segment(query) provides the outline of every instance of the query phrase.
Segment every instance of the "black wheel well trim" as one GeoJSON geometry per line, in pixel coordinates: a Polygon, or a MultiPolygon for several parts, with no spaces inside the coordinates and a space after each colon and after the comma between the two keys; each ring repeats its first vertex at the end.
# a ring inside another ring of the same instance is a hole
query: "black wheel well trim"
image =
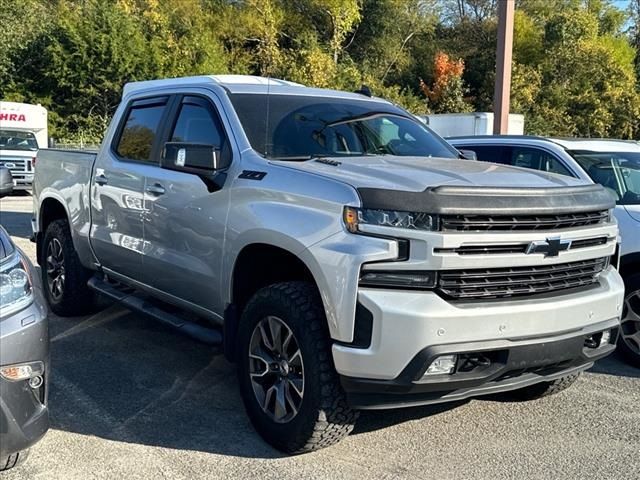
{"type": "Polygon", "coordinates": [[[235,362],[237,333],[242,313],[247,303],[254,294],[263,287],[277,283],[291,281],[306,281],[314,285],[317,290],[318,286],[311,270],[301,258],[289,250],[272,244],[258,242],[244,246],[237,256],[234,262],[231,279],[231,301],[226,307],[224,313],[224,355],[230,361],[235,362]]]}
{"type": "Polygon", "coordinates": [[[38,220],[39,233],[36,236],[36,257],[37,261],[41,266],[42,254],[42,243],[47,227],[54,221],[63,219],[68,221],[68,214],[64,205],[57,198],[49,197],[43,200],[40,206],[38,220]]]}

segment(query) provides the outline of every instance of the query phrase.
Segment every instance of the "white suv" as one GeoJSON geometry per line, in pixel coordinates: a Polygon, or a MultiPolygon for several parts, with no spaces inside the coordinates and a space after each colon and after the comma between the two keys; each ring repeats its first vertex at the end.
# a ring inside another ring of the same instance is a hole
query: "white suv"
{"type": "Polygon", "coordinates": [[[640,367],[640,145],[633,141],[590,139],[559,139],[524,136],[477,136],[448,138],[449,142],[458,149],[475,151],[478,160],[511,165],[571,176],[599,183],[614,193],[616,200],[615,216],[618,222],[622,241],[620,249],[620,270],[626,284],[625,306],[622,319],[623,325],[619,343],[619,350],[630,363],[640,367]]]}

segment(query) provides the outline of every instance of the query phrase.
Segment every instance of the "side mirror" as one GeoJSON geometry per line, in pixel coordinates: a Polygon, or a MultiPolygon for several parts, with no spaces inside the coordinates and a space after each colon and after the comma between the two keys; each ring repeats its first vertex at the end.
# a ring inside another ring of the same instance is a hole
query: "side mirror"
{"type": "Polygon", "coordinates": [[[192,143],[168,142],[164,146],[161,161],[162,168],[200,175],[209,176],[222,168],[220,150],[218,147],[212,145],[192,143]]]}
{"type": "Polygon", "coordinates": [[[461,156],[461,158],[468,160],[477,160],[477,156],[476,152],[472,150],[460,149],[458,150],[461,156]]]}

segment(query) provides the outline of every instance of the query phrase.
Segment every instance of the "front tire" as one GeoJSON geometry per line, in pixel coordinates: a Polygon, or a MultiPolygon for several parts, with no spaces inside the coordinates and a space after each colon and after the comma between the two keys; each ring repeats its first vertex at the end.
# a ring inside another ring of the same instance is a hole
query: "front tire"
{"type": "Polygon", "coordinates": [[[247,413],[258,433],[270,444],[279,450],[291,454],[305,453],[327,447],[339,442],[351,432],[359,413],[349,408],[332,360],[327,324],[319,295],[312,285],[302,282],[286,282],[265,287],[255,294],[246,307],[242,316],[238,337],[239,346],[238,371],[240,390],[247,413]]]}
{"type": "Polygon", "coordinates": [[[621,330],[617,346],[620,354],[628,363],[636,367],[640,368],[640,275],[636,274],[625,278],[625,298],[621,322],[621,330]]]}
{"type": "Polygon", "coordinates": [[[87,284],[92,272],[83,267],[73,246],[69,225],[67,219],[60,219],[50,223],[46,229],[43,241],[42,260],[41,270],[43,287],[47,301],[52,311],[59,316],[75,316],[87,313],[93,309],[95,296],[87,284]]]}
{"type": "Polygon", "coordinates": [[[543,382],[536,384],[510,392],[510,397],[517,401],[528,401],[535,400],[561,392],[573,385],[580,375],[580,373],[576,373],[548,382],[543,382]]]}

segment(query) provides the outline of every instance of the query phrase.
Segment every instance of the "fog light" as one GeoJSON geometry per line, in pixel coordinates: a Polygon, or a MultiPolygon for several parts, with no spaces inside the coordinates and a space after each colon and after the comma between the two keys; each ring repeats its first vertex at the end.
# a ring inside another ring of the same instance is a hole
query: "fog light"
{"type": "Polygon", "coordinates": [[[32,362],[32,363],[0,367],[0,376],[7,380],[15,382],[30,379],[41,376],[44,372],[44,364],[41,362],[32,362]]]}
{"type": "Polygon", "coordinates": [[[602,347],[610,343],[611,337],[611,332],[610,330],[606,330],[602,332],[602,335],[599,343],[599,347],[602,347]]]}
{"type": "Polygon", "coordinates": [[[425,374],[427,375],[451,374],[455,369],[457,357],[456,355],[443,355],[436,358],[429,366],[425,374]]]}

